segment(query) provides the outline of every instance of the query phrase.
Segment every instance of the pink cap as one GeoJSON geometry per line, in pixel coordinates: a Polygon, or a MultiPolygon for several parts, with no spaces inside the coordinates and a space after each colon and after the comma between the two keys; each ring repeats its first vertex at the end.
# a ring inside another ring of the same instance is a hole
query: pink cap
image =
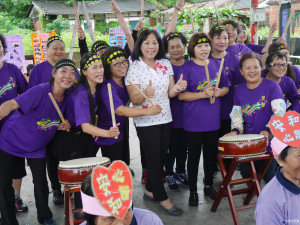
{"type": "MultiPolygon", "coordinates": [[[[83,208],[83,212],[85,212],[92,215],[103,216],[112,216],[112,214],[108,212],[105,208],[100,205],[98,200],[96,199],[98,198],[92,197],[91,196],[84,194],[81,190],[81,195],[83,208]]],[[[129,207],[129,209],[132,205],[132,202],[131,200],[129,207]]]]}
{"type": "Polygon", "coordinates": [[[275,137],[271,140],[271,146],[273,153],[274,157],[277,159],[278,156],[283,150],[284,149],[289,145],[287,145],[275,137]]]}

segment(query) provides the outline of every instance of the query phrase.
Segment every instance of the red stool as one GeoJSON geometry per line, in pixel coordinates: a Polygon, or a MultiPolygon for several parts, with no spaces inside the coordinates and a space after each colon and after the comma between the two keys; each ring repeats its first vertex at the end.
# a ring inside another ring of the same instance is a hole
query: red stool
{"type": "Polygon", "coordinates": [[[230,206],[231,212],[235,225],[240,225],[237,214],[237,211],[240,210],[251,208],[256,206],[256,204],[248,205],[255,194],[258,197],[261,191],[260,186],[260,182],[263,178],[269,167],[274,157],[268,154],[249,158],[240,158],[235,156],[232,161],[227,172],[225,168],[223,159],[220,154],[217,155],[223,180],[219,185],[220,187],[212,206],[211,211],[215,213],[223,197],[227,197],[230,206]],[[242,179],[232,180],[233,174],[236,168],[240,163],[249,163],[250,165],[251,177],[242,179]],[[245,205],[240,207],[236,207],[233,199],[233,195],[238,195],[248,193],[243,203],[245,205]],[[260,171],[257,175],[254,165],[253,161],[258,161],[261,160],[266,160],[266,162],[260,169],[260,171]],[[241,189],[235,190],[231,190],[231,187],[235,185],[244,184],[245,182],[248,186],[248,188],[241,189]]]}

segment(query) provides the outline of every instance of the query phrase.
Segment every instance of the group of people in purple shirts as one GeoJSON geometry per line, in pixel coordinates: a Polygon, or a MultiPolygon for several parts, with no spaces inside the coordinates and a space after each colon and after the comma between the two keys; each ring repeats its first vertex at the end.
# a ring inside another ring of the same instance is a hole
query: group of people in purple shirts
{"type": "MultiPolygon", "coordinates": [[[[95,157],[100,147],[102,156],[107,157],[112,161],[123,160],[129,167],[130,161],[128,117],[133,117],[140,145],[143,174],[142,181],[146,184],[143,199],[147,201],[157,201],[160,210],[174,216],[183,215],[183,210],[175,206],[169,198],[164,186],[164,172],[169,191],[179,191],[179,184],[190,189],[189,206],[199,206],[197,182],[201,152],[203,152],[204,184],[204,194],[214,200],[216,193],[213,184],[217,166],[218,140],[223,135],[260,134],[270,137],[269,121],[272,116],[282,116],[288,110],[300,111],[299,100],[300,70],[290,63],[288,47],[281,38],[277,41],[272,43],[275,26],[272,27],[269,40],[265,46],[246,45],[240,23],[235,20],[226,20],[220,25],[212,27],[209,33],[195,33],[188,41],[182,33],[174,32],[178,13],[184,4],[184,0],[178,0],[170,23],[162,40],[157,32],[143,27],[142,17],[132,34],[131,33],[116,3],[112,0],[111,5],[112,11],[118,16],[119,22],[126,36],[128,46],[124,49],[117,47],[111,47],[104,41],[96,41],[89,52],[83,30],[78,27],[78,34],[81,57],[79,73],[74,62],[65,58],[65,44],[59,36],[53,36],[48,39],[47,50],[49,60],[35,66],[30,75],[28,84],[20,71],[14,65],[0,61],[0,129],[0,208],[3,224],[18,225],[15,208],[26,211],[27,207],[20,197],[21,178],[26,176],[25,163],[26,158],[32,172],[38,220],[40,224],[56,224],[48,204],[49,192],[46,175],[47,170],[53,192],[53,200],[55,204],[63,204],[64,200],[57,174],[59,161],[90,157],[95,157]],[[112,124],[107,84],[111,86],[117,125],[112,124]],[[47,93],[52,93],[60,109],[64,114],[66,121],[62,123],[47,93]],[[136,85],[152,101],[150,102],[140,94],[132,84],[136,85]],[[189,61],[184,55],[187,49],[189,61]],[[224,59],[223,68],[219,68],[224,59]],[[216,101],[211,104],[213,97],[216,101]]],[[[163,224],[156,215],[142,210],[134,210],[143,223],[132,220],[123,224],[163,224]]],[[[274,178],[278,166],[275,158],[264,178],[267,183],[274,178]]],[[[300,184],[295,183],[299,177],[293,181],[292,193],[300,199],[300,184]]],[[[5,53],[6,45],[4,37],[0,34],[0,60],[5,53]]],[[[248,165],[240,164],[240,170],[243,177],[250,177],[248,165]]],[[[75,195],[75,204],[78,209],[82,207],[80,195],[75,195]]],[[[280,159],[286,167],[290,165],[286,161],[287,153],[280,159]]],[[[97,224],[98,219],[93,218],[93,222],[87,222],[91,225],[97,224]]],[[[281,188],[289,190],[290,186],[285,183],[281,188]]],[[[265,204],[261,209],[277,206],[265,204]]],[[[262,221],[266,224],[268,220],[265,216],[262,221]]],[[[278,179],[288,179],[283,175],[278,179]]],[[[261,164],[256,164],[258,171],[261,164]]]]}

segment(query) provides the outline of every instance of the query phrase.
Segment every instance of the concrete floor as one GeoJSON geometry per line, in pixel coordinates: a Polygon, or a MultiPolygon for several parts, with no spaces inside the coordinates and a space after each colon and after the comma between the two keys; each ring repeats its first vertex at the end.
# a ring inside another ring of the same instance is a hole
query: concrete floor
{"type": "MultiPolygon", "coordinates": [[[[135,171],[133,200],[134,206],[140,208],[148,209],[158,214],[164,224],[169,225],[174,224],[191,225],[196,224],[227,225],[234,224],[232,218],[230,209],[227,198],[223,198],[219,207],[214,214],[210,210],[213,201],[203,195],[203,182],[202,184],[203,175],[202,158],[200,162],[201,166],[199,171],[198,186],[199,199],[200,203],[198,207],[192,207],[188,206],[189,190],[183,186],[179,192],[171,192],[167,190],[168,195],[175,205],[183,209],[185,213],[180,217],[172,217],[158,210],[158,203],[152,202],[145,202],[142,197],[144,192],[144,186],[140,181],[142,171],[141,167],[139,149],[139,142],[134,128],[131,121],[130,134],[131,158],[131,168],[135,171]]],[[[26,213],[18,213],[17,217],[20,225],[27,224],[34,225],[38,225],[36,217],[36,211],[33,191],[33,187],[31,173],[29,167],[26,167],[28,175],[23,180],[21,195],[24,201],[29,207],[29,211],[26,213]]],[[[64,206],[54,206],[52,199],[52,193],[49,194],[49,204],[57,224],[62,225],[64,224],[64,206]]],[[[254,208],[243,210],[238,212],[240,224],[255,225],[254,214],[254,208]]],[[[242,206],[242,196],[234,196],[236,206],[242,206]]],[[[221,180],[221,176],[219,172],[218,175],[214,180],[216,190],[218,190],[218,184],[221,180]]],[[[234,176],[239,178],[239,172],[236,172],[234,176]]],[[[256,202],[255,198],[251,203],[256,202]]]]}

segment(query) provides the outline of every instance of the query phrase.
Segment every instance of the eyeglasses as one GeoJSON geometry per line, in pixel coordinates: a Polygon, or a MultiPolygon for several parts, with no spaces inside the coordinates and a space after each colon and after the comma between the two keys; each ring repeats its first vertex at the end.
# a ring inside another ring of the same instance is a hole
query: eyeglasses
{"type": "Polygon", "coordinates": [[[124,60],[124,61],[113,64],[113,66],[115,66],[117,68],[121,67],[121,65],[126,66],[130,63],[129,62],[128,60],[124,60]]]}
{"type": "Polygon", "coordinates": [[[288,64],[288,63],[281,64],[279,63],[273,63],[275,64],[270,64],[270,66],[275,66],[273,67],[280,68],[281,67],[286,68],[288,64]]]}

